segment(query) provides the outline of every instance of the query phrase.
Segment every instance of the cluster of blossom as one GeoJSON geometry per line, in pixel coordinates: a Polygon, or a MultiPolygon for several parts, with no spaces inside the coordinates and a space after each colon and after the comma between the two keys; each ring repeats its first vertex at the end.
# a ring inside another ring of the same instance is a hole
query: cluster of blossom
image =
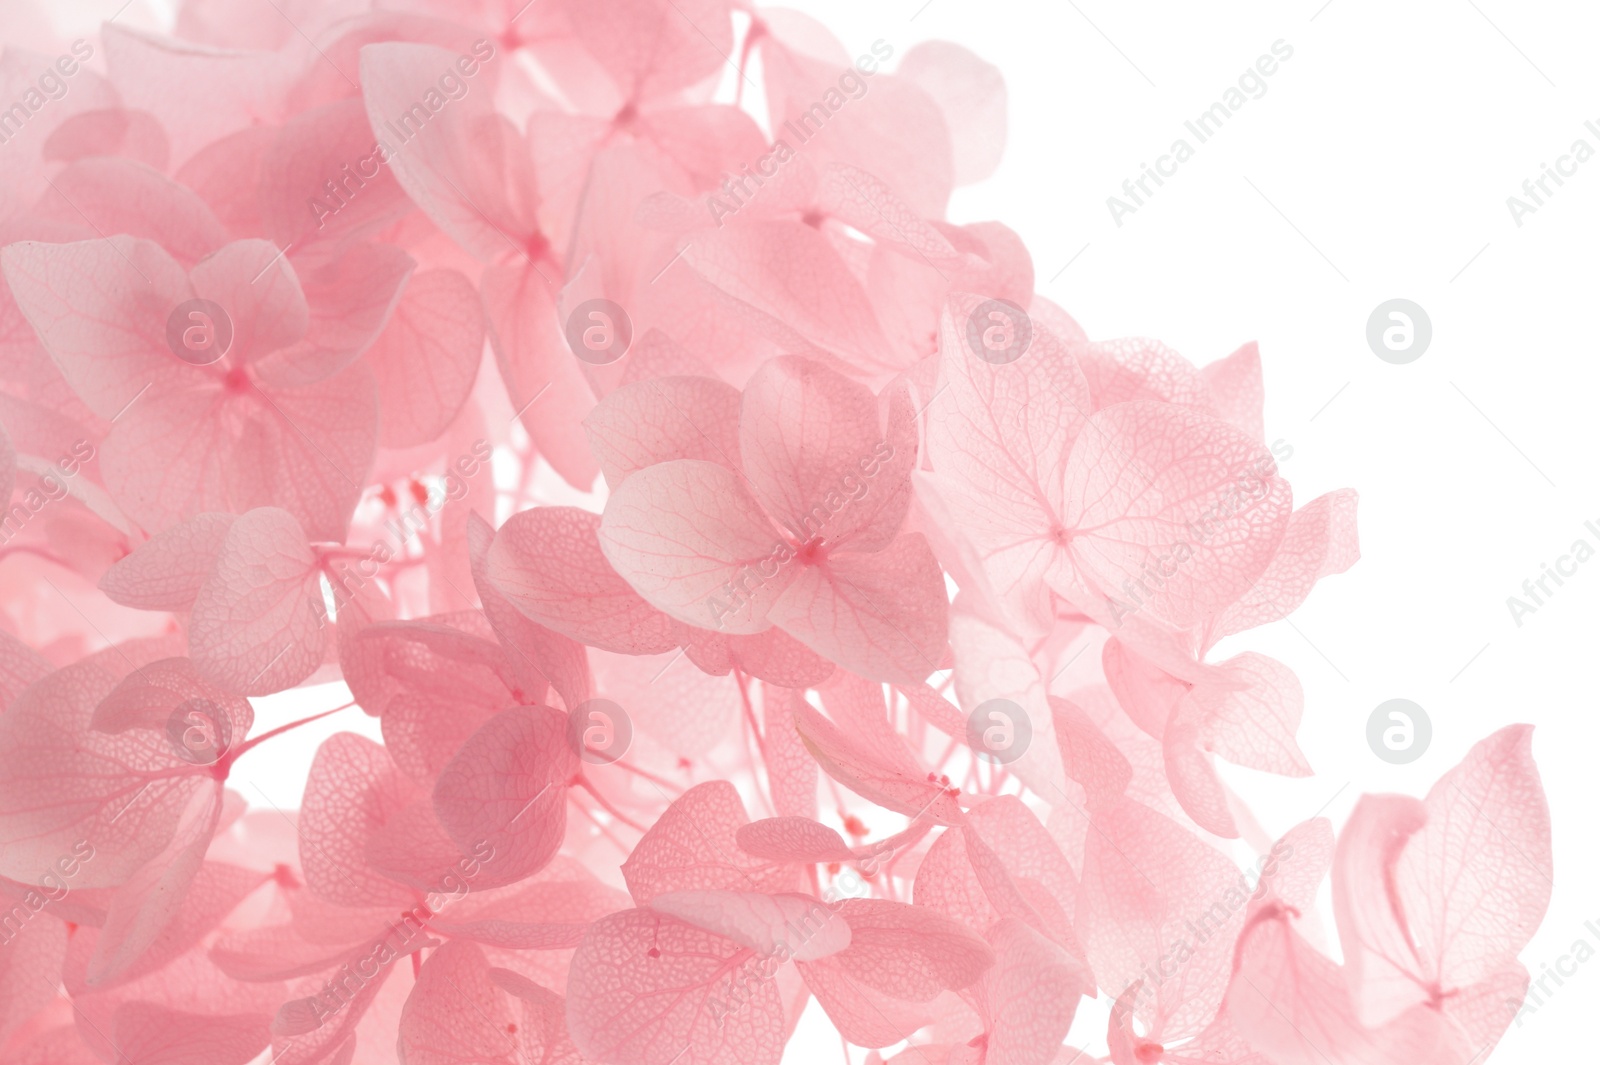
{"type": "Polygon", "coordinates": [[[169,34],[112,21],[76,41],[52,38],[47,5],[8,4],[0,66],[0,573],[0,1060],[12,1065],[513,1065],[777,1065],[811,1001],[846,1043],[897,1064],[1467,1065],[1483,1058],[1512,1021],[1529,979],[1517,959],[1550,899],[1550,825],[1525,725],[1485,738],[1423,798],[1365,796],[1340,834],[1315,817],[1272,840],[1219,774],[1215,760],[1290,777],[1311,773],[1296,740],[1303,692],[1290,670],[1257,652],[1211,661],[1218,641],[1283,617],[1357,558],[1354,493],[1340,490],[1296,506],[1264,439],[1261,364],[1253,344],[1200,368],[1152,340],[1096,341],[1039,294],[1027,248],[1004,224],[946,222],[951,190],[989,175],[1005,142],[1006,98],[996,69],[952,43],[845,48],[811,19],[734,0],[184,0],[169,34]],[[296,723],[252,736],[253,698],[300,688],[313,701],[335,680],[383,741],[338,731],[319,748],[297,810],[276,810],[239,760],[296,723]],[[1109,1003],[1110,1025],[1065,1042],[1083,1005],[1109,1003]],[[1338,955],[1312,911],[1331,874],[1338,955]]]}

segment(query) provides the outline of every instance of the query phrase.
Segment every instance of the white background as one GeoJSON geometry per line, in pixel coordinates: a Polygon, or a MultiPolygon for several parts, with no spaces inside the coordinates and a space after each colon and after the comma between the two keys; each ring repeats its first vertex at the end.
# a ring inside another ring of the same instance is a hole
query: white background
{"type": "MultiPolygon", "coordinates": [[[[1349,573],[1325,581],[1291,620],[1236,637],[1225,650],[1257,649],[1292,666],[1307,691],[1300,740],[1318,775],[1297,782],[1229,773],[1273,835],[1325,808],[1339,827],[1361,792],[1423,793],[1477,741],[1510,722],[1534,722],[1534,750],[1553,810],[1556,878],[1549,915],[1521,959],[1536,978],[1600,922],[1596,666],[1600,654],[1600,557],[1593,560],[1517,628],[1505,601],[1571,545],[1600,514],[1595,240],[1600,231],[1600,157],[1592,159],[1517,227],[1505,201],[1582,136],[1599,153],[1600,98],[1592,50],[1600,25],[1592,5],[1478,2],[1114,3],[1096,0],[807,1],[799,6],[829,26],[855,55],[881,37],[902,52],[927,37],[958,41],[1003,70],[1010,94],[1009,144],[999,171],[985,183],[956,193],[953,221],[1001,220],[1020,232],[1034,256],[1038,291],[1068,309],[1094,338],[1156,336],[1200,364],[1259,340],[1267,388],[1267,439],[1287,439],[1295,454],[1280,466],[1300,503],[1339,486],[1359,490],[1362,559],[1349,573]],[[1364,725],[1377,704],[1401,696],[1422,705],[1434,725],[1432,748],[1409,766],[1386,765],[1367,748],[1364,725]],[[1365,324],[1376,305],[1397,296],[1418,302],[1432,318],[1433,343],[1416,363],[1383,363],[1366,345],[1365,324]],[[1201,145],[1184,128],[1280,38],[1295,52],[1219,133],[1201,145]],[[1118,228],[1105,202],[1182,135],[1197,154],[1118,228]]],[[[1597,958],[1508,1034],[1490,1060],[1528,1063],[1591,1047],[1600,968],[1597,958]]],[[[1072,1037],[1103,1047],[1103,1010],[1086,1010],[1072,1037]]],[[[838,1042],[819,1037],[786,1060],[836,1060],[838,1042]]]]}
{"type": "MultiPolygon", "coordinates": [[[[1594,817],[1599,806],[1593,666],[1600,627],[1600,558],[1516,627],[1505,600],[1568,548],[1600,511],[1593,461],[1597,387],[1592,320],[1600,159],[1592,160],[1518,227],[1505,201],[1581,136],[1600,149],[1583,122],[1600,114],[1588,44],[1596,40],[1592,8],[1472,2],[1149,5],[933,2],[912,20],[868,15],[848,2],[809,5],[842,35],[954,38],[1002,67],[1012,96],[1006,162],[986,186],[959,194],[957,220],[998,217],[1019,230],[1034,254],[1041,292],[1067,307],[1094,337],[1155,335],[1200,363],[1259,340],[1267,385],[1267,437],[1291,441],[1295,456],[1282,465],[1300,501],[1345,484],[1359,490],[1363,560],[1347,574],[1325,582],[1293,619],[1234,641],[1285,660],[1303,680],[1308,708],[1299,736],[1319,775],[1290,783],[1233,775],[1274,834],[1323,807],[1339,826],[1361,791],[1421,794],[1477,740],[1509,722],[1530,721],[1555,823],[1556,885],[1548,917],[1522,958],[1535,977],[1570,949],[1600,915],[1594,817]],[[1280,37],[1294,48],[1260,100],[1252,100],[1138,211],[1117,228],[1104,203],[1280,37]],[[1366,748],[1364,722],[1376,704],[1397,696],[1421,703],[1435,727],[1432,749],[1412,765],[1389,766],[1366,748]],[[1365,343],[1365,320],[1376,305],[1395,296],[1417,301],[1432,317],[1434,341],[1419,361],[1398,367],[1378,360],[1365,343]]],[[[1493,1060],[1532,1061],[1590,1045],[1600,965],[1588,965],[1504,1039],[1493,1060]]]]}
{"type": "MultiPolygon", "coordinates": [[[[1322,809],[1340,826],[1360,792],[1422,793],[1476,741],[1510,722],[1536,722],[1534,747],[1555,817],[1556,887],[1547,919],[1522,958],[1536,977],[1600,921],[1594,664],[1600,624],[1600,558],[1590,563],[1517,628],[1505,601],[1581,536],[1600,546],[1583,522],[1600,519],[1600,488],[1592,471],[1599,428],[1594,309],[1600,157],[1589,162],[1518,228],[1505,201],[1581,136],[1600,149],[1583,121],[1600,117],[1592,50],[1600,20],[1588,6],[1482,0],[1120,4],[1050,0],[807,0],[797,5],[832,28],[854,55],[881,37],[900,54],[927,37],[959,41],[1002,69],[1010,91],[1009,147],[997,175],[955,198],[953,221],[1000,219],[1019,231],[1033,253],[1039,290],[1073,314],[1094,338],[1153,335],[1201,364],[1258,339],[1265,365],[1268,439],[1285,438],[1295,452],[1282,466],[1300,502],[1343,485],[1359,490],[1363,560],[1348,574],[1325,581],[1293,619],[1230,641],[1281,658],[1302,678],[1308,709],[1299,735],[1318,775],[1298,782],[1229,773],[1273,835],[1322,809]],[[1114,225],[1105,200],[1163,151],[1200,114],[1281,38],[1294,57],[1135,214],[1114,225]],[[1421,703],[1433,721],[1432,749],[1408,766],[1388,766],[1367,749],[1364,724],[1375,705],[1398,696],[1421,703]],[[1376,359],[1364,340],[1372,308],[1396,296],[1417,301],[1432,317],[1433,344],[1419,361],[1398,367],[1376,359]]],[[[1507,1036],[1492,1060],[1527,1063],[1591,1047],[1600,962],[1592,962],[1507,1036]]],[[[331,730],[371,724],[343,713],[331,723],[289,735],[241,762],[235,780],[248,798],[295,806],[314,744],[331,730]]],[[[838,1061],[838,1039],[810,1015],[785,1061],[838,1061]]],[[[308,705],[335,705],[326,693],[263,702],[264,726],[308,705]]],[[[1104,1010],[1085,1007],[1073,1037],[1102,1047],[1104,1010]]]]}

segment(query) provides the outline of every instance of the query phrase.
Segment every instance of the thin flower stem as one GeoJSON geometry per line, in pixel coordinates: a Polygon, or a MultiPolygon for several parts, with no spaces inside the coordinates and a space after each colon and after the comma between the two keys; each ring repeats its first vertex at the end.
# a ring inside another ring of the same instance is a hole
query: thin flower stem
{"type": "Polygon", "coordinates": [[[619,822],[643,834],[648,830],[646,826],[642,826],[612,805],[593,785],[586,777],[581,775],[576,779],[580,786],[591,795],[598,804],[619,822]]]}
{"type": "Polygon", "coordinates": [[[669,789],[678,795],[683,794],[684,789],[678,785],[669,781],[665,778],[633,765],[622,761],[612,763],[615,767],[634,774],[664,789],[669,789]]]}
{"type": "Polygon", "coordinates": [[[355,700],[344,705],[286,724],[250,739],[229,753],[230,764],[249,751],[266,740],[355,706],[355,700]]]}

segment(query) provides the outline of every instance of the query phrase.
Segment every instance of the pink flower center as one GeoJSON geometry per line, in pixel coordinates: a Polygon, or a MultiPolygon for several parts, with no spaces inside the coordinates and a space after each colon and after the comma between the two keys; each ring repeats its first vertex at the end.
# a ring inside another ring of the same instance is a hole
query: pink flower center
{"type": "Polygon", "coordinates": [[[811,538],[799,546],[796,550],[796,560],[800,565],[811,566],[819,565],[827,560],[828,550],[825,540],[821,536],[811,538]]]}

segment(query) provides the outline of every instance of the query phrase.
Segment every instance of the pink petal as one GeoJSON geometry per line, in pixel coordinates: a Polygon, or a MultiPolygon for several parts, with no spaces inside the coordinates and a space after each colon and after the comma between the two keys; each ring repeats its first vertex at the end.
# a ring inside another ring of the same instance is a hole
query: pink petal
{"type": "Polygon", "coordinates": [[[96,706],[128,672],[172,649],[170,645],[115,647],[55,672],[27,689],[0,717],[0,741],[10,753],[0,766],[0,875],[32,883],[62,862],[76,872],[75,889],[116,886],[165,847],[194,792],[210,781],[173,769],[193,769],[174,752],[165,734],[145,730],[114,736],[89,729],[96,706]]]}
{"type": "Polygon", "coordinates": [[[1137,401],[1096,412],[1074,448],[1066,472],[1067,499],[1066,526],[1073,531],[1072,558],[1107,596],[1124,601],[1123,612],[1143,608],[1178,627],[1186,627],[1243,596],[1266,568],[1283,535],[1289,516],[1288,485],[1275,475],[1275,464],[1266,451],[1226,423],[1165,404],[1137,401]]]}
{"type": "Polygon", "coordinates": [[[157,171],[165,171],[169,155],[167,135],[154,116],[146,111],[107,108],[77,113],[60,124],[43,144],[42,153],[47,160],[71,162],[94,156],[118,156],[141,163],[157,171]]]}
{"type": "Polygon", "coordinates": [[[369,236],[399,219],[412,206],[377,149],[363,100],[348,98],[300,112],[279,130],[274,144],[264,157],[259,194],[265,226],[272,240],[282,247],[297,245],[302,252],[315,243],[347,241],[369,236]]]}
{"type": "Polygon", "coordinates": [[[591,485],[599,469],[583,435],[582,422],[594,405],[594,395],[562,333],[557,317],[552,284],[533,261],[487,268],[481,284],[498,366],[512,403],[541,454],[568,483],[584,491],[591,485]]]}
{"type": "Polygon", "coordinates": [[[780,861],[809,863],[854,861],[856,857],[837,832],[807,817],[785,816],[753,822],[738,829],[737,840],[742,849],[757,857],[780,861]]]}
{"type": "Polygon", "coordinates": [[[154,242],[115,237],[61,245],[21,242],[6,246],[0,254],[0,262],[17,304],[70,385],[95,413],[108,419],[116,416],[148,387],[154,390],[182,378],[186,369],[165,347],[166,319],[172,308],[190,297],[192,291],[180,265],[154,242]]]}
{"type": "Polygon", "coordinates": [[[561,842],[565,828],[566,788],[577,770],[577,757],[567,738],[567,716],[548,707],[521,707],[507,709],[489,720],[461,748],[440,775],[433,792],[434,807],[443,826],[464,853],[486,843],[494,848],[494,860],[486,866],[485,885],[511,883],[535,872],[549,862],[561,842]]]}
{"type": "MultiPolygon", "coordinates": [[[[49,916],[39,917],[30,907],[21,911],[27,915],[26,923],[17,924],[14,917],[9,917],[6,941],[0,944],[0,1046],[4,1046],[13,1034],[32,1017],[56,998],[56,990],[67,947],[68,931],[63,923],[49,916]]],[[[43,906],[43,896],[35,893],[35,897],[43,906]]]]}
{"type": "Polygon", "coordinates": [[[496,532],[474,512],[467,517],[466,535],[474,587],[482,604],[483,612],[504,649],[513,697],[525,704],[537,701],[547,688],[554,688],[567,708],[576,707],[589,698],[592,684],[585,649],[582,645],[531,620],[517,610],[490,582],[487,575],[487,559],[496,532]]]}
{"type": "MultiPolygon", "coordinates": [[[[303,338],[264,357],[253,368],[260,382],[273,386],[300,387],[327,379],[345,369],[371,347],[390,320],[417,264],[406,252],[390,245],[361,243],[349,247],[333,259],[298,263],[300,281],[308,306],[308,324],[303,338]]],[[[472,352],[475,370],[478,351],[472,352]]]]}
{"type": "Polygon", "coordinates": [[[744,975],[762,971],[756,952],[733,941],[648,909],[624,911],[594,923],[574,957],[568,984],[567,1016],[573,1040],[585,1058],[609,1065],[669,1065],[674,1062],[696,1065],[778,1065],[786,1032],[783,1007],[774,981],[744,975]]]}
{"type": "Polygon", "coordinates": [[[845,900],[838,914],[852,929],[849,947],[820,961],[798,963],[804,979],[846,1039],[864,1046],[886,1046],[908,1036],[905,1025],[914,1012],[898,1004],[929,1003],[943,991],[964,988],[978,980],[995,962],[995,952],[968,928],[925,908],[878,900],[845,900]]]}
{"type": "Polygon", "coordinates": [[[1010,363],[997,364],[980,359],[968,345],[969,321],[984,303],[976,297],[956,297],[942,312],[940,327],[941,390],[929,406],[928,451],[944,496],[962,515],[962,528],[972,539],[999,593],[1036,619],[1048,612],[1041,581],[1061,557],[1066,458],[1092,407],[1087,384],[1071,353],[1048,332],[1037,332],[1024,355],[1010,363]]]}
{"type": "Polygon", "coordinates": [[[173,927],[194,914],[186,908],[201,909],[201,898],[187,899],[217,827],[221,811],[220,786],[198,792],[185,810],[176,834],[165,850],[117,890],[87,966],[86,982],[92,986],[110,983],[132,970],[166,936],[182,936],[184,930],[173,927]]]}
{"type": "Polygon", "coordinates": [[[1081,708],[1069,701],[1052,697],[1050,703],[1053,713],[1055,732],[1067,774],[1085,789],[1089,813],[1111,808],[1119,804],[1131,781],[1132,769],[1128,759],[1081,708]]]}
{"type": "Polygon", "coordinates": [[[311,673],[324,659],[325,639],[317,557],[307,545],[305,532],[292,514],[277,508],[259,508],[236,519],[227,533],[213,573],[197,594],[191,618],[190,651],[198,669],[217,685],[242,694],[266,694],[292,687],[311,673]]]}
{"type": "Polygon", "coordinates": [[[1189,697],[1204,717],[1201,731],[1205,747],[1222,758],[1254,769],[1290,776],[1310,776],[1311,768],[1295,739],[1303,709],[1303,692],[1295,674],[1276,660],[1247,651],[1216,667],[1223,677],[1216,688],[1196,687],[1189,697]]]}
{"type": "Polygon", "coordinates": [[[203,513],[154,536],[107,570],[98,584],[115,603],[146,610],[188,611],[213,571],[235,517],[229,514],[203,513]]]}
{"type": "Polygon", "coordinates": [[[688,0],[675,5],[664,0],[620,0],[603,6],[568,1],[563,6],[578,39],[605,68],[627,99],[634,101],[665,95],[693,84],[718,71],[734,47],[728,0],[688,0]]]}
{"type": "Polygon", "coordinates": [[[516,514],[497,532],[487,560],[487,578],[527,617],[592,646],[622,654],[655,654],[678,646],[673,621],[646,603],[611,566],[602,551],[599,536],[602,517],[571,507],[538,507],[516,514]]]}
{"type": "Polygon", "coordinates": [[[877,399],[866,387],[809,358],[785,357],[768,361],[746,385],[740,411],[740,452],[752,494],[797,544],[820,536],[836,549],[875,550],[890,541],[899,530],[909,502],[909,471],[915,459],[915,438],[908,398],[901,392],[891,439],[881,431],[877,399]]]}
{"type": "Polygon", "coordinates": [[[1093,980],[1084,965],[1016,919],[1005,919],[988,935],[997,961],[978,983],[975,996],[988,1028],[983,1065],[1047,1065],[1054,1061],[1073,1020],[1079,998],[1093,993],[1093,980]]]}
{"type": "Polygon", "coordinates": [[[408,907],[414,900],[415,892],[371,870],[364,860],[366,841],[416,798],[420,789],[400,773],[382,747],[352,733],[337,733],[322,744],[310,769],[298,823],[301,839],[301,863],[308,888],[323,900],[345,906],[408,907]]]}
{"type": "Polygon", "coordinates": [[[781,863],[768,862],[741,850],[736,834],[749,820],[736,789],[727,781],[711,781],[695,786],[675,800],[638,843],[621,869],[636,904],[647,905],[658,895],[670,892],[714,890],[785,890],[792,886],[793,873],[781,863]]]}
{"type": "Polygon", "coordinates": [[[784,567],[780,560],[786,546],[736,473],[724,466],[699,460],[677,460],[654,465],[631,476],[610,495],[600,527],[600,545],[617,572],[651,605],[688,624],[735,633],[753,633],[765,628],[768,606],[794,576],[794,567],[784,567]]]}
{"type": "Polygon", "coordinates": [[[932,774],[922,771],[903,741],[894,745],[872,745],[846,733],[807,704],[798,701],[794,707],[796,725],[807,748],[830,776],[870,801],[913,818],[928,816],[939,823],[954,824],[963,820],[959,807],[943,785],[935,781],[932,774]]]}
{"type": "Polygon", "coordinates": [[[779,687],[802,688],[819,685],[835,673],[835,665],[779,628],[773,627],[757,634],[727,637],[728,654],[730,663],[749,675],[779,687]]]}
{"type": "Polygon", "coordinates": [[[365,367],[353,366],[335,377],[301,389],[232,391],[219,383],[192,385],[185,389],[159,392],[153,387],[117,421],[105,443],[102,465],[106,481],[118,503],[146,528],[158,531],[207,510],[241,512],[260,506],[279,506],[296,516],[313,539],[342,542],[375,450],[378,418],[374,385],[365,367]]]}
{"type": "Polygon", "coordinates": [[[230,365],[244,365],[294,343],[304,336],[310,321],[309,307],[295,271],[277,247],[267,241],[248,240],[229,243],[195,266],[190,275],[197,296],[217,302],[227,310],[233,326],[233,340],[227,356],[230,365]]]}
{"type": "Polygon", "coordinates": [[[1001,71],[958,44],[936,40],[919,42],[900,59],[895,76],[906,79],[933,98],[942,111],[953,145],[954,182],[958,185],[976,184],[992,174],[998,165],[1005,146],[1007,122],[1007,94],[1001,71]]]}
{"type": "Polygon", "coordinates": [[[10,634],[0,631],[0,711],[11,704],[25,689],[51,672],[52,668],[47,660],[10,634]]]}
{"type": "Polygon", "coordinates": [[[468,398],[476,379],[486,334],[482,308],[478,294],[462,273],[436,269],[411,278],[391,319],[365,356],[376,377],[382,414],[380,440],[387,447],[412,446],[434,440],[446,430],[468,398]]]}
{"type": "Polygon", "coordinates": [[[1089,960],[1101,987],[1126,988],[1141,980],[1146,985],[1136,1010],[1138,1018],[1170,1040],[1198,1034],[1215,1015],[1226,991],[1234,938],[1244,920],[1248,886],[1228,859],[1172,820],[1130,800],[1112,812],[1097,815],[1086,842],[1077,931],[1087,949],[1089,960]],[[1168,959],[1164,979],[1155,981],[1146,968],[1162,956],[1168,959]]]}
{"type": "Polygon", "coordinates": [[[651,899],[650,909],[735,941],[757,952],[760,956],[805,962],[816,961],[844,950],[851,942],[850,925],[831,908],[812,896],[712,890],[662,893],[651,899]]]}
{"type": "Polygon", "coordinates": [[[66,167],[51,179],[52,187],[34,208],[34,215],[84,229],[83,234],[119,234],[148,239],[159,244],[188,267],[220,248],[227,240],[227,232],[209,208],[195,193],[146,165],[127,159],[103,157],[86,159],[66,167]]]}
{"type": "Polygon", "coordinates": [[[1219,416],[1242,430],[1254,440],[1264,440],[1264,390],[1259,352],[1256,342],[1252,341],[1245,344],[1233,353],[1202,368],[1200,373],[1210,395],[1211,403],[1219,416]]]}
{"type": "MultiPolygon", "coordinates": [[[[1112,341],[1084,343],[1075,352],[1089,383],[1096,411],[1122,403],[1154,400],[1212,414],[1210,392],[1200,374],[1183,356],[1160,342],[1143,338],[1126,338],[1112,341]]],[[[1257,434],[1250,437],[1253,442],[1260,442],[1257,434]]]]}
{"type": "Polygon", "coordinates": [[[1408,840],[1391,874],[1410,936],[1423,963],[1420,975],[1435,986],[1446,990],[1478,983],[1514,960],[1545,916],[1553,886],[1549,811],[1532,752],[1532,725],[1508,726],[1474,746],[1460,764],[1435,783],[1424,802],[1428,821],[1408,840]]]}
{"type": "Polygon", "coordinates": [[[740,392],[723,382],[703,377],[667,376],[632,382],[612,392],[585,418],[585,429],[609,486],[614,490],[627,476],[655,463],[679,459],[701,459],[741,470],[738,431],[740,392]]]}
{"type": "Polygon", "coordinates": [[[1394,866],[1411,836],[1425,824],[1428,815],[1423,803],[1405,796],[1362,796],[1339,838],[1333,882],[1335,912],[1345,959],[1346,970],[1358,1014],[1368,1025],[1387,1022],[1409,1007],[1426,1000],[1426,991],[1413,975],[1420,969],[1400,901],[1391,887],[1394,866]]]}
{"type": "Polygon", "coordinates": [[[1291,927],[1288,915],[1279,907],[1270,907],[1240,935],[1237,972],[1229,990],[1226,1009],[1231,1020],[1249,1044],[1279,1065],[1401,1065],[1430,1060],[1440,1035],[1440,1015],[1428,1009],[1413,1009],[1378,1029],[1365,1028],[1357,1018],[1338,966],[1318,953],[1291,927]]]}
{"type": "Polygon", "coordinates": [[[852,364],[866,368],[887,368],[886,341],[867,295],[827,237],[799,221],[774,220],[732,224],[694,241],[682,257],[695,272],[719,291],[762,332],[792,352],[814,347],[837,353],[852,364]]]}
{"type": "Polygon", "coordinates": [[[118,1009],[115,1018],[115,1041],[131,1065],[248,1065],[269,1043],[268,1017],[259,1015],[214,1016],[184,1013],[133,1002],[118,1009]]]}
{"type": "Polygon", "coordinates": [[[771,621],[816,652],[868,678],[898,683],[917,683],[942,666],[948,637],[948,606],[942,573],[925,539],[919,533],[907,533],[874,555],[845,553],[828,558],[823,565],[791,567],[792,580],[766,612],[771,621]]]}
{"type": "Polygon", "coordinates": [[[1343,489],[1319,497],[1292,513],[1277,551],[1253,587],[1218,616],[1211,630],[1210,640],[1280,619],[1296,609],[1322,577],[1343,572],[1359,558],[1356,518],[1357,495],[1353,490],[1343,489]]]}
{"type": "Polygon", "coordinates": [[[436,120],[419,122],[412,110],[429,90],[436,92],[439,77],[458,73],[458,54],[435,45],[386,40],[361,48],[359,62],[363,96],[372,130],[388,149],[387,165],[408,196],[442,229],[476,257],[488,262],[511,249],[507,232],[525,240],[537,228],[533,216],[536,200],[522,140],[507,120],[494,112],[493,99],[497,69],[492,63],[474,67],[476,73],[464,95],[436,120]]]}
{"type": "Polygon", "coordinates": [[[512,1020],[519,1014],[491,978],[489,964],[481,950],[472,943],[449,942],[434,952],[425,962],[408,997],[399,1022],[398,1049],[407,1065],[461,1065],[467,1061],[488,1065],[516,1065],[521,1042],[508,1031],[518,1028],[512,1020]]]}

